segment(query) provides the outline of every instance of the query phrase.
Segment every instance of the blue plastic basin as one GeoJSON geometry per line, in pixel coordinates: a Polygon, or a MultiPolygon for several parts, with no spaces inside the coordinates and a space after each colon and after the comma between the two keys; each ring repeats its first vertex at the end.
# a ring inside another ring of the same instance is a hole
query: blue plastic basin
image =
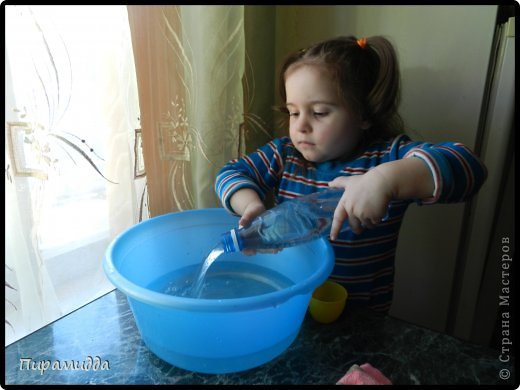
{"type": "Polygon", "coordinates": [[[276,254],[258,254],[254,256],[246,256],[239,253],[227,255],[216,260],[212,267],[219,262],[231,261],[248,262],[273,270],[290,279],[295,284],[277,291],[249,297],[226,299],[198,299],[170,295],[148,289],[151,283],[161,277],[184,267],[201,263],[219,240],[222,233],[237,226],[238,219],[221,208],[184,211],[158,216],[142,222],[128,229],[114,239],[107,249],[103,263],[104,271],[111,282],[126,295],[142,338],[147,347],[160,358],[180,368],[203,373],[226,373],[242,371],[268,362],[286,350],[298,335],[313,290],[325,281],[332,271],[334,263],[333,251],[328,241],[321,238],[299,246],[287,248],[276,254]]]}

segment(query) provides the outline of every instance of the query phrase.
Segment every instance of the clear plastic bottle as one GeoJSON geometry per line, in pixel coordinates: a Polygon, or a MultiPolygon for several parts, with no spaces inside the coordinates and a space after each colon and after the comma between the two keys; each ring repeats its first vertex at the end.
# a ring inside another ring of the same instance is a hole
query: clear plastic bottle
{"type": "Polygon", "coordinates": [[[344,192],[344,188],[330,188],[325,190],[286,201],[261,214],[255,218],[249,226],[237,229],[233,229],[223,234],[221,240],[225,253],[236,252],[246,249],[280,249],[292,246],[312,240],[330,233],[334,211],[340,199],[344,192]]]}

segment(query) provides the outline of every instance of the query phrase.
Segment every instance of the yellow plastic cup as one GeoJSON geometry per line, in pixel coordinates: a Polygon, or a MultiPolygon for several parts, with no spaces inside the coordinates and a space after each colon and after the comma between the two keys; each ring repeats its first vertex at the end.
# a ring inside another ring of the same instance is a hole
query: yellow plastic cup
{"type": "Polygon", "coordinates": [[[314,320],[325,324],[334,322],[343,312],[348,294],[347,290],[341,284],[327,280],[320,286],[314,290],[309,305],[309,311],[314,320]]]}

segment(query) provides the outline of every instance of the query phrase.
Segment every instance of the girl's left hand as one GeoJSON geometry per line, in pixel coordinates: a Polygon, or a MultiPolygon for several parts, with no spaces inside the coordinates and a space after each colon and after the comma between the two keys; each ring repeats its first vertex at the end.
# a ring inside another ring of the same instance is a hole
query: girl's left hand
{"type": "Polygon", "coordinates": [[[365,228],[373,228],[380,223],[387,213],[387,208],[389,203],[393,197],[393,192],[391,184],[385,176],[380,173],[375,169],[373,169],[362,175],[343,177],[338,177],[328,183],[330,187],[345,188],[345,191],[335,210],[332,224],[330,236],[332,240],[336,239],[344,222],[347,217],[351,230],[356,234],[361,234],[365,228]]]}

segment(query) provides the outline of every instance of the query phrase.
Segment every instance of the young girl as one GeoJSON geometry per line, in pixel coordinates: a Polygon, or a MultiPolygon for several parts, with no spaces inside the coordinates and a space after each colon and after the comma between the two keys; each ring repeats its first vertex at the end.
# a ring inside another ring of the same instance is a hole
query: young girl
{"type": "Polygon", "coordinates": [[[276,203],[331,187],[343,187],[345,191],[335,211],[330,238],[336,257],[335,267],[330,279],[342,283],[349,291],[349,305],[364,305],[379,311],[388,311],[392,299],[395,251],[402,219],[409,203],[427,204],[465,201],[477,192],[485,180],[487,173],[486,168],[470,150],[460,143],[446,142],[435,144],[413,141],[401,132],[403,127],[398,111],[400,77],[396,55],[390,42],[380,35],[368,38],[340,37],[322,42],[289,55],[281,68],[280,87],[284,110],[289,116],[289,136],[273,140],[253,153],[228,163],[219,172],[216,181],[216,191],[226,209],[241,216],[240,225],[246,226],[265,209],[263,201],[268,193],[274,190],[276,203]],[[348,228],[340,231],[348,220],[348,228]]]}

